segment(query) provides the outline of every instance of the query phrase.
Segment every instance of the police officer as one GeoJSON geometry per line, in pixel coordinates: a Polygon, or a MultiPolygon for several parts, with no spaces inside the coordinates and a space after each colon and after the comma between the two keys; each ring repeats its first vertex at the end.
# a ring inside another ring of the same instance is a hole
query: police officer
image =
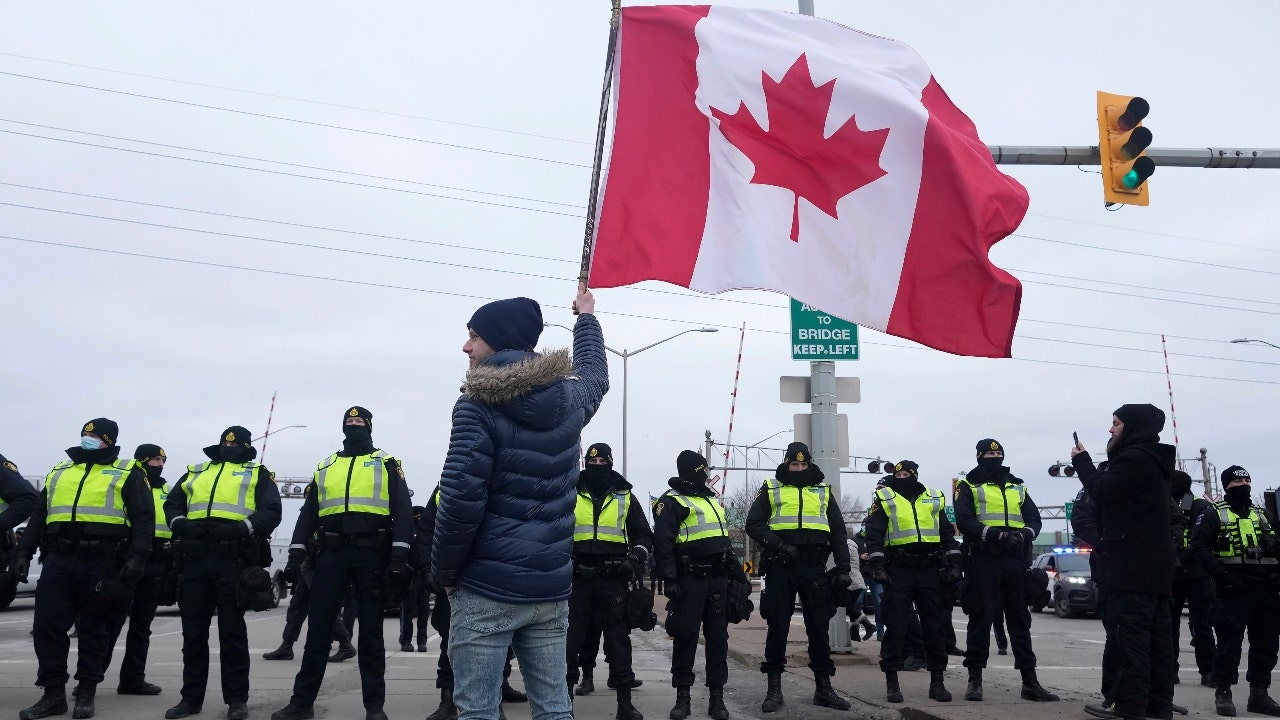
{"type": "Polygon", "coordinates": [[[837,605],[825,572],[828,557],[834,555],[837,585],[842,589],[852,585],[844,519],[836,499],[805,443],[793,442],[788,446],[784,462],[777,467],[776,477],[766,480],[747,514],[746,533],[763,548],[768,563],[760,610],[768,625],[764,659],[760,667],[769,680],[762,711],[774,712],[784,704],[781,688],[781,675],[786,665],[786,644],[797,594],[800,600],[808,642],[809,666],[815,677],[814,704],[846,711],[852,706],[832,689],[830,679],[835,673],[828,636],[828,625],[837,605]]]}
{"type": "Polygon", "coordinates": [[[14,531],[15,527],[28,519],[38,504],[40,497],[28,481],[21,476],[16,465],[0,454],[0,596],[11,601],[16,591],[19,580],[16,570],[17,550],[17,537],[14,531]]]}
{"type": "MultiPolygon", "coordinates": [[[[436,486],[416,523],[411,552],[411,563],[422,582],[437,598],[431,614],[431,625],[439,633],[441,641],[437,666],[436,686],[441,692],[441,702],[437,709],[427,716],[427,720],[458,720],[458,710],[453,700],[454,674],[448,655],[449,629],[451,606],[448,596],[433,579],[429,569],[436,519],[439,507],[440,485],[436,486]]],[[[514,652],[509,646],[504,666],[501,703],[527,702],[527,696],[510,685],[509,680],[514,652]]],[[[505,720],[505,713],[500,703],[499,710],[500,720],[505,720]]]]}
{"type": "MultiPolygon", "coordinates": [[[[286,616],[281,645],[277,649],[263,654],[264,659],[273,661],[294,659],[293,645],[300,635],[303,622],[307,620],[311,594],[311,587],[314,576],[314,566],[316,551],[314,536],[306,544],[306,555],[300,568],[292,569],[287,566],[283,573],[285,581],[292,585],[292,594],[286,616]]],[[[331,638],[339,643],[338,653],[345,656],[349,652],[352,658],[357,653],[351,643],[351,636],[340,615],[335,615],[331,631],[331,638]]],[[[309,495],[313,486],[309,484],[306,488],[305,495],[309,495]]]]}
{"type": "Polygon", "coordinates": [[[1224,483],[1224,499],[1200,515],[1192,533],[1190,544],[1193,559],[1216,582],[1217,594],[1210,612],[1217,643],[1212,665],[1216,711],[1223,716],[1236,716],[1231,689],[1238,681],[1242,642],[1247,629],[1249,640],[1247,676],[1250,687],[1247,711],[1280,717],[1280,706],[1268,693],[1280,643],[1280,598],[1275,591],[1280,584],[1278,575],[1276,518],[1252,503],[1250,474],[1243,467],[1232,465],[1219,475],[1224,483]]]}
{"type": "Polygon", "coordinates": [[[256,538],[268,537],[281,521],[281,500],[270,470],[252,460],[257,456],[249,431],[239,425],[225,429],[218,443],[202,449],[211,462],[190,465],[164,503],[164,510],[171,530],[179,542],[183,567],[179,597],[183,637],[183,683],[180,702],[166,711],[165,717],[172,720],[201,712],[209,673],[209,629],[212,617],[217,614],[222,694],[228,706],[227,720],[246,720],[250,662],[244,610],[237,605],[235,587],[242,570],[259,562],[261,553],[256,538]]]}
{"type": "MultiPolygon", "coordinates": [[[[1200,514],[1213,508],[1209,501],[1195,496],[1191,489],[1192,478],[1184,471],[1174,469],[1171,479],[1171,496],[1177,506],[1177,512],[1181,517],[1183,531],[1177,538],[1179,563],[1174,572],[1171,613],[1173,646],[1178,649],[1183,606],[1188,607],[1189,627],[1194,654],[1202,685],[1212,686],[1212,664],[1216,643],[1212,627],[1209,622],[1209,609],[1214,597],[1214,587],[1204,568],[1192,559],[1190,549],[1191,534],[1200,514]]],[[[1178,668],[1175,652],[1175,673],[1178,668]]]]}
{"type": "Polygon", "coordinates": [[[643,720],[643,716],[632,704],[631,695],[634,676],[626,605],[630,581],[644,572],[653,543],[653,535],[641,505],[632,495],[632,485],[614,470],[611,447],[604,443],[595,443],[588,448],[577,488],[573,553],[573,581],[569,604],[569,622],[567,634],[567,684],[571,690],[579,679],[578,654],[594,620],[602,630],[609,669],[608,687],[616,689],[618,720],[643,720]]]}
{"type": "Polygon", "coordinates": [[[886,586],[881,606],[886,610],[887,633],[882,647],[880,665],[886,679],[887,701],[895,703],[904,702],[897,675],[904,663],[903,642],[906,632],[906,620],[913,612],[913,602],[921,624],[926,666],[930,673],[929,698],[946,703],[953,698],[943,683],[948,656],[945,635],[945,616],[950,615],[951,606],[943,604],[944,580],[958,582],[962,573],[961,559],[953,528],[945,513],[945,496],[940,490],[928,489],[919,481],[917,463],[905,459],[895,465],[894,479],[876,492],[865,522],[872,577],[886,586]]]}
{"type": "Polygon", "coordinates": [[[147,681],[145,675],[152,621],[160,602],[161,584],[167,581],[166,575],[172,571],[171,531],[164,520],[163,504],[168,494],[162,473],[166,460],[165,450],[154,444],[142,444],[136,448],[134,457],[146,474],[156,516],[154,527],[154,539],[144,575],[137,582],[129,612],[116,618],[112,637],[113,647],[127,619],[129,624],[125,647],[125,654],[121,663],[118,694],[135,695],[158,695],[163,691],[160,687],[147,681]]]}
{"type": "Polygon", "coordinates": [[[654,552],[657,569],[663,580],[664,595],[668,598],[666,630],[674,639],[671,671],[678,698],[668,716],[673,720],[684,720],[691,712],[690,688],[696,678],[693,669],[700,625],[705,639],[705,669],[710,698],[708,713],[713,720],[726,720],[729,715],[723,699],[723,689],[728,677],[727,656],[728,637],[727,596],[730,575],[745,582],[745,574],[733,554],[727,531],[724,509],[707,483],[709,478],[706,459],[696,452],[684,450],[677,457],[677,476],[669,480],[669,488],[654,504],[654,552]]]}
{"type": "MultiPolygon", "coordinates": [[[[399,642],[401,652],[413,652],[415,647],[411,644],[414,638],[414,619],[417,618],[417,652],[426,652],[427,629],[430,613],[430,591],[420,579],[420,574],[415,574],[415,578],[401,605],[399,642]]],[[[413,506],[412,513],[414,525],[419,521],[424,510],[423,506],[413,506]]]]}
{"type": "Polygon", "coordinates": [[[1023,480],[1015,476],[1003,465],[1004,448],[997,440],[986,438],[976,444],[977,465],[958,484],[955,500],[956,524],[963,536],[968,560],[966,593],[971,593],[964,665],[969,669],[965,700],[982,701],[982,671],[988,661],[992,626],[997,605],[1003,607],[1015,664],[1022,677],[1021,698],[1033,701],[1058,701],[1059,697],[1044,689],[1038,682],[1030,632],[1031,617],[1024,595],[1024,574],[1029,565],[1030,545],[1042,528],[1040,513],[1026,490],[1023,480]]]}
{"type": "Polygon", "coordinates": [[[20,712],[22,720],[66,713],[65,685],[67,681],[68,630],[78,623],[78,653],[73,718],[88,718],[94,716],[96,687],[103,679],[109,659],[113,622],[98,590],[113,578],[126,584],[124,590],[143,576],[152,544],[155,516],[145,474],[134,459],[119,460],[118,425],[107,418],[96,418],[83,425],[79,445],[66,450],[70,460],[58,463],[46,477],[40,500],[27,525],[19,550],[18,575],[24,580],[37,547],[42,551],[43,568],[36,593],[33,639],[39,666],[36,684],[44,688],[44,695],[36,704],[20,712]]]}
{"type": "Polygon", "coordinates": [[[385,593],[406,591],[412,576],[407,560],[413,533],[410,495],[399,460],[373,445],[371,412],[355,405],[343,413],[343,449],[320,463],[313,477],[313,491],[307,494],[293,534],[288,563],[296,573],[306,554],[306,541],[316,534],[318,542],[315,572],[312,582],[309,627],[302,661],[288,705],[272,714],[272,720],[305,720],[314,716],[313,705],[324,677],[331,636],[331,626],[349,586],[355,589],[359,629],[358,658],[366,720],[385,720],[385,661],[382,617],[385,593]]]}

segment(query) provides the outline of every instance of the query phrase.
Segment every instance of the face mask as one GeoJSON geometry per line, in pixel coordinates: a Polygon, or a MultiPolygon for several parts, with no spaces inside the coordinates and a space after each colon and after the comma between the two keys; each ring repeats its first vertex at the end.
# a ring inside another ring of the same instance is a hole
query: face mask
{"type": "Polygon", "coordinates": [[[980,457],[977,461],[979,467],[985,470],[991,471],[1003,466],[1003,457],[980,457]]]}
{"type": "Polygon", "coordinates": [[[159,479],[164,468],[150,465],[145,465],[144,467],[147,475],[150,480],[154,480],[159,479]]]}
{"type": "Polygon", "coordinates": [[[581,472],[581,476],[589,480],[601,479],[609,477],[611,470],[608,466],[587,464],[581,472]]]}
{"type": "Polygon", "coordinates": [[[343,431],[344,437],[348,440],[359,442],[367,440],[371,438],[371,428],[367,426],[353,425],[343,425],[343,431]]]}
{"type": "Polygon", "coordinates": [[[1251,502],[1251,485],[1236,485],[1223,491],[1225,499],[1229,504],[1236,505],[1242,505],[1251,502]]]}
{"type": "Polygon", "coordinates": [[[96,437],[87,435],[80,438],[80,448],[87,450],[97,450],[103,447],[103,441],[96,437]]]}
{"type": "Polygon", "coordinates": [[[238,463],[242,463],[252,459],[256,456],[256,452],[253,448],[240,446],[230,447],[224,446],[220,448],[221,452],[221,457],[224,462],[238,463]]]}

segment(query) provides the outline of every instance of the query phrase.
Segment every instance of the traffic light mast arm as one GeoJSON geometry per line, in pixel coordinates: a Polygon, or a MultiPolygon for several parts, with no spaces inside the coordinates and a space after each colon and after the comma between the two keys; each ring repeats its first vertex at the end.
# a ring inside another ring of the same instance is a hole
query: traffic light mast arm
{"type": "MultiPolygon", "coordinates": [[[[1160,167],[1216,168],[1229,169],[1280,169],[1280,148],[1207,148],[1148,148],[1145,154],[1160,167]]],[[[1100,166],[1101,158],[1098,146],[1036,146],[988,145],[996,165],[1065,165],[1100,166]]]]}

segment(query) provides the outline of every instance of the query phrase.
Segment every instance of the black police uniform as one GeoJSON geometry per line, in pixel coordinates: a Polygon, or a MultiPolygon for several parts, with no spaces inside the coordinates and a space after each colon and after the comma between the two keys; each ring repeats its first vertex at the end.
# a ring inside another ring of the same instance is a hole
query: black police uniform
{"type": "Polygon", "coordinates": [[[671,667],[672,683],[677,690],[677,701],[670,714],[674,720],[687,718],[691,710],[690,688],[696,677],[693,669],[700,627],[705,640],[705,674],[711,698],[709,713],[713,718],[729,716],[723,702],[723,689],[728,677],[727,654],[728,639],[727,594],[730,575],[745,582],[745,574],[733,554],[726,528],[723,508],[705,483],[708,477],[706,459],[691,451],[683,451],[677,459],[678,476],[669,480],[670,488],[654,504],[654,555],[658,573],[663,579],[663,590],[668,599],[665,629],[674,639],[671,667]]]}
{"type": "Polygon", "coordinates": [[[886,487],[878,490],[866,518],[867,546],[873,577],[885,585],[881,606],[886,615],[886,633],[881,651],[880,667],[885,674],[888,701],[903,702],[897,674],[903,669],[903,645],[908,617],[917,612],[921,625],[926,666],[931,675],[929,698],[944,702],[952,700],[942,681],[948,658],[945,635],[946,617],[951,614],[951,605],[944,605],[944,584],[958,580],[961,574],[961,560],[952,525],[945,513],[945,496],[939,491],[926,489],[919,481],[915,462],[902,462],[895,467],[910,473],[910,477],[891,479],[886,487]],[[910,508],[909,515],[903,508],[899,496],[910,508]]]}
{"type": "MultiPolygon", "coordinates": [[[[401,605],[399,638],[401,651],[413,651],[414,619],[417,618],[417,652],[426,652],[427,628],[430,621],[430,591],[421,580],[421,576],[417,574],[401,605]]],[[[415,528],[424,510],[421,506],[413,506],[413,520],[415,528]]]]}
{"type": "Polygon", "coordinates": [[[371,435],[371,415],[362,407],[352,407],[344,416],[365,418],[367,426],[344,425],[343,450],[320,464],[302,506],[290,547],[290,564],[299,567],[306,553],[306,543],[314,535],[317,539],[317,553],[311,587],[307,641],[289,705],[272,715],[273,720],[308,717],[325,675],[334,619],[339,615],[346,591],[354,587],[359,629],[358,660],[366,718],[384,718],[385,682],[383,612],[387,581],[400,584],[399,592],[407,588],[411,575],[407,560],[412,537],[412,505],[401,465],[395,458],[375,448],[371,435]],[[360,463],[372,490],[352,492],[352,476],[360,463]],[[321,515],[321,504],[343,510],[321,515]],[[385,506],[386,513],[374,511],[385,506]]]}
{"type": "Polygon", "coordinates": [[[759,669],[768,676],[768,690],[762,709],[770,713],[783,704],[779,675],[786,667],[786,646],[796,599],[799,595],[808,642],[809,662],[817,687],[814,700],[819,705],[847,711],[851,705],[830,689],[830,677],[835,674],[828,633],[829,624],[837,605],[826,570],[827,558],[834,557],[835,574],[846,579],[845,587],[851,584],[846,527],[837,499],[819,467],[814,463],[805,443],[791,443],[774,479],[765,482],[747,514],[746,533],[764,549],[765,560],[762,564],[765,586],[761,596],[761,614],[768,624],[764,657],[759,669]],[[798,516],[781,517],[784,494],[793,492],[798,495],[798,516]],[[787,468],[792,461],[809,463],[806,470],[794,473],[787,468]],[[820,509],[817,514],[805,510],[805,499],[820,509]],[[817,519],[805,526],[807,516],[817,519]]]}
{"type": "MultiPolygon", "coordinates": [[[[125,653],[120,665],[120,676],[117,692],[121,694],[158,695],[162,689],[146,680],[146,668],[152,624],[163,594],[169,594],[173,587],[173,561],[171,534],[163,516],[163,500],[167,497],[166,482],[161,475],[162,468],[145,464],[154,457],[163,457],[163,450],[155,444],[144,444],[134,454],[146,474],[154,506],[159,504],[154,529],[155,535],[144,575],[137,581],[128,613],[122,614],[116,619],[112,635],[112,647],[121,633],[126,619],[129,627],[125,640],[125,653]]],[[[173,601],[172,597],[164,598],[170,605],[173,601]]]]}
{"type": "Polygon", "coordinates": [[[964,539],[963,552],[968,561],[965,567],[968,620],[964,666],[970,669],[966,700],[982,700],[982,669],[986,667],[990,651],[991,630],[997,605],[1003,608],[1015,668],[1020,670],[1023,682],[1021,697],[1035,701],[1053,701],[1059,698],[1040,686],[1036,673],[1037,660],[1033,651],[1030,632],[1031,618],[1025,595],[1025,575],[1030,563],[1030,545],[1042,528],[1040,513],[1021,480],[1002,465],[1003,458],[981,458],[987,450],[1004,450],[996,440],[984,439],[977,444],[979,463],[958,486],[954,502],[956,523],[964,539]],[[981,517],[976,495],[991,493],[991,507],[997,507],[994,495],[1000,495],[999,506],[1005,506],[1016,497],[1020,498],[1020,511],[1012,518],[1006,510],[1003,518],[981,517]]]}
{"type": "MultiPolygon", "coordinates": [[[[433,592],[435,601],[430,618],[431,625],[441,636],[435,687],[441,690],[441,705],[425,720],[456,720],[458,711],[453,701],[454,673],[448,654],[449,629],[451,606],[447,595],[434,581],[429,571],[432,546],[439,504],[440,487],[437,485],[416,522],[410,561],[422,584],[433,592]]],[[[527,697],[510,685],[509,678],[512,671],[511,663],[515,656],[513,648],[508,647],[503,673],[502,702],[527,702],[527,697]]]]}
{"type": "MultiPolygon", "coordinates": [[[[109,599],[100,590],[108,578],[117,578],[126,563],[137,570],[130,583],[140,574],[151,548],[156,517],[145,474],[134,460],[119,460],[120,448],[115,444],[90,451],[78,446],[66,450],[71,462],[59,464],[48,474],[41,497],[28,522],[19,548],[20,562],[28,564],[38,547],[41,551],[42,571],[36,594],[33,639],[39,665],[36,684],[45,688],[45,698],[19,715],[25,720],[51,715],[61,699],[61,713],[66,711],[64,687],[68,679],[67,660],[70,642],[67,633],[74,624],[79,628],[75,717],[91,717],[96,686],[102,682],[109,659],[113,624],[112,614],[125,610],[117,605],[121,598],[109,599]],[[107,500],[95,507],[86,499],[103,491],[107,500]],[[124,514],[118,523],[93,520],[124,514]],[[74,498],[70,505],[61,504],[66,497],[74,498]],[[123,501],[123,513],[116,503],[123,501]]],[[[86,424],[83,430],[116,442],[116,424],[100,417],[86,424]]]]}
{"type": "MultiPolygon", "coordinates": [[[[1240,497],[1227,488],[1225,499],[1202,513],[1193,529],[1190,544],[1192,559],[1215,581],[1217,594],[1209,613],[1217,639],[1212,669],[1218,715],[1236,715],[1230,688],[1238,682],[1242,643],[1247,630],[1249,641],[1246,681],[1251,685],[1247,711],[1280,716],[1280,708],[1268,693],[1280,646],[1280,563],[1277,559],[1276,517],[1253,504],[1247,492],[1240,497]]],[[[1231,466],[1220,475],[1225,486],[1236,477],[1235,472],[1246,472],[1237,466],[1231,466]]]]}
{"type": "Polygon", "coordinates": [[[16,465],[0,454],[0,607],[7,606],[14,598],[20,580],[15,568],[17,556],[17,545],[14,528],[28,519],[39,503],[40,496],[28,481],[21,476],[16,465]]]}
{"type": "Polygon", "coordinates": [[[634,677],[630,631],[626,610],[629,583],[642,575],[653,544],[653,534],[641,504],[631,493],[632,485],[612,468],[611,450],[606,444],[598,443],[588,448],[587,457],[604,456],[610,461],[607,465],[587,465],[578,478],[578,513],[573,550],[573,583],[568,605],[569,618],[566,646],[567,685],[572,688],[579,680],[578,655],[593,624],[601,627],[609,669],[608,687],[616,689],[618,706],[616,716],[621,720],[642,717],[631,704],[630,695],[634,677]],[[591,524],[584,523],[583,510],[590,506],[591,524]]]}
{"type": "Polygon", "coordinates": [[[189,467],[170,493],[163,508],[175,537],[181,571],[179,602],[183,636],[183,683],[180,702],[165,713],[170,720],[199,712],[205,699],[209,668],[209,628],[214,614],[218,616],[218,641],[223,701],[229,706],[227,720],[243,720],[247,715],[250,661],[245,612],[237,603],[235,588],[244,569],[261,564],[261,550],[257,539],[268,538],[281,521],[281,499],[271,472],[264,466],[254,463],[236,471],[231,466],[247,464],[258,454],[250,445],[251,434],[241,426],[233,426],[222,434],[224,441],[238,443],[234,448],[216,444],[202,449],[212,462],[189,467]],[[215,516],[221,503],[216,499],[218,488],[238,488],[237,501],[244,500],[240,513],[247,515],[244,520],[215,516]],[[194,480],[207,474],[214,475],[213,489],[193,487],[194,480]],[[255,485],[251,500],[247,492],[250,484],[255,485]]]}
{"type": "MultiPolygon", "coordinates": [[[[1214,598],[1214,586],[1205,569],[1192,559],[1190,549],[1191,533],[1201,513],[1212,509],[1212,503],[1193,494],[1190,489],[1190,477],[1180,471],[1175,471],[1173,483],[1178,486],[1172,489],[1178,512],[1182,519],[1183,531],[1177,538],[1179,561],[1174,574],[1171,610],[1173,647],[1178,649],[1183,607],[1188,609],[1188,623],[1195,660],[1203,685],[1212,685],[1212,665],[1216,641],[1209,619],[1209,611],[1214,598]]],[[[1175,673],[1180,666],[1175,658],[1175,673]]]]}
{"type": "MultiPolygon", "coordinates": [[[[308,619],[312,582],[314,577],[315,541],[313,537],[307,544],[307,554],[292,584],[292,592],[282,633],[282,644],[275,650],[262,654],[265,660],[294,660],[293,646],[300,636],[303,623],[308,619]]],[[[355,654],[354,646],[351,645],[351,635],[344,623],[340,613],[334,617],[331,632],[331,639],[339,643],[340,649],[344,651],[349,648],[351,653],[355,654]]]]}

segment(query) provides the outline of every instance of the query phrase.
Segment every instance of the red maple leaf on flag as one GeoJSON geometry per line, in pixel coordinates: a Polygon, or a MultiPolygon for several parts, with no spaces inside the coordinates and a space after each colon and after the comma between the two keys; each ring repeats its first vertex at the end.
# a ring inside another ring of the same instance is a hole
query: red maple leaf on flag
{"type": "Polygon", "coordinates": [[[823,133],[835,83],[834,79],[820,86],[814,85],[805,54],[801,54],[778,82],[762,72],[763,87],[768,110],[769,130],[765,131],[742,102],[732,116],[711,107],[724,136],[754,163],[755,168],[751,183],[774,186],[795,192],[790,240],[799,242],[798,202],[801,196],[833,218],[837,218],[837,203],[845,196],[887,174],[878,163],[889,133],[889,128],[861,131],[852,116],[828,138],[823,133]]]}

